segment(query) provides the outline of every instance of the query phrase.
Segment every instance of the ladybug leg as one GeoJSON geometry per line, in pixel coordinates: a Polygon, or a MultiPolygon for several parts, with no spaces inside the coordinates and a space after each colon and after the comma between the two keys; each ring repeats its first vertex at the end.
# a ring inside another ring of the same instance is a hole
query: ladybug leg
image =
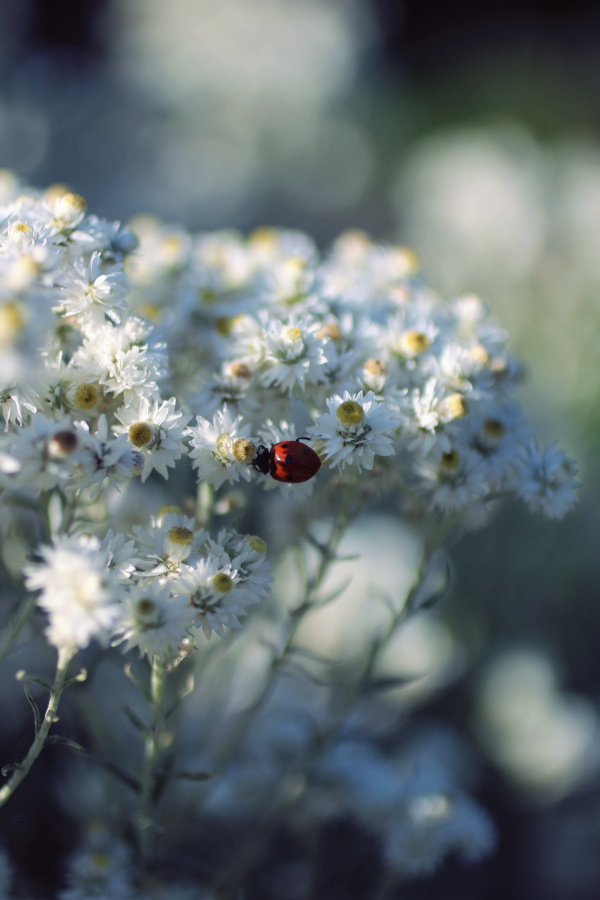
{"type": "Polygon", "coordinates": [[[253,468],[257,471],[265,475],[270,474],[270,451],[268,448],[261,444],[258,448],[255,456],[251,463],[253,468]]]}

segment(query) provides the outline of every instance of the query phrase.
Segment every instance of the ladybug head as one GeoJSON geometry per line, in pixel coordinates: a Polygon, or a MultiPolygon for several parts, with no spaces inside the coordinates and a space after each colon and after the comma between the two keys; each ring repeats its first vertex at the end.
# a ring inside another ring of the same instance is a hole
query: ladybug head
{"type": "Polygon", "coordinates": [[[265,475],[268,475],[270,471],[270,450],[263,445],[259,445],[255,456],[252,462],[253,468],[265,475]]]}

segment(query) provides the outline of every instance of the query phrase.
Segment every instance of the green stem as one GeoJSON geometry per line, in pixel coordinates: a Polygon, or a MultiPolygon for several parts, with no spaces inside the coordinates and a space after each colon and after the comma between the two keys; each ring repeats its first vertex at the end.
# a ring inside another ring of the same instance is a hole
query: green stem
{"type": "Polygon", "coordinates": [[[0,790],[0,807],[4,805],[16,790],[27,775],[43,748],[51,726],[56,720],[57,711],[61,695],[64,688],[67,670],[73,655],[72,649],[64,649],[59,651],[55,678],[51,688],[49,700],[46,712],[32,744],[25,758],[14,770],[9,780],[0,790]]]}
{"type": "Polygon", "coordinates": [[[151,713],[151,721],[146,733],[144,748],[144,763],[141,782],[141,795],[138,822],[140,838],[140,848],[142,860],[147,864],[152,854],[156,831],[154,811],[158,770],[160,755],[162,730],[164,723],[164,706],[166,675],[165,662],[155,655],[152,663],[150,685],[151,713]]]}

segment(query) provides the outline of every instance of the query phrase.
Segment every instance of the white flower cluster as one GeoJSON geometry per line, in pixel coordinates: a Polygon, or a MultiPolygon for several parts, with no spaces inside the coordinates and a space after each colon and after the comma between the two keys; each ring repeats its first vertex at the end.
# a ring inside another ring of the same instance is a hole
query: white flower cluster
{"type": "MultiPolygon", "coordinates": [[[[476,296],[443,303],[418,277],[411,253],[400,248],[374,245],[361,233],[345,233],[323,260],[306,234],[262,228],[245,238],[233,231],[196,235],[145,220],[139,242],[131,229],[86,214],[84,199],[62,189],[25,193],[16,180],[7,179],[0,219],[0,405],[6,428],[0,440],[0,482],[4,499],[59,494],[67,510],[94,501],[139,475],[143,483],[155,471],[166,480],[180,457],[189,456],[199,481],[216,487],[253,480],[289,492],[311,490],[320,460],[319,491],[364,484],[421,509],[473,526],[484,521],[488,499],[511,493],[551,517],[560,517],[573,507],[576,465],[556,447],[541,449],[511,396],[521,371],[507,353],[504,336],[476,296]],[[293,453],[286,458],[285,472],[274,473],[270,445],[299,438],[312,444],[313,469],[303,470],[293,453]]],[[[191,627],[221,634],[267,593],[262,541],[223,533],[217,543],[198,533],[193,521],[164,516],[135,538],[112,533],[101,542],[84,535],[75,516],[58,541],[40,551],[42,562],[28,570],[28,587],[41,591],[40,604],[50,617],[50,642],[83,648],[92,637],[121,641],[148,654],[174,652],[191,627]]]]}
{"type": "Polygon", "coordinates": [[[48,615],[47,639],[58,648],[83,649],[93,638],[103,643],[123,644],[125,650],[137,648],[140,654],[170,660],[194,647],[200,632],[209,638],[213,631],[224,637],[224,627],[241,629],[240,618],[266,596],[271,579],[266,558],[266,544],[259,538],[223,529],[215,542],[202,530],[194,530],[194,521],[178,513],[165,513],[153,519],[149,530],[135,527],[135,539],[127,541],[126,537],[109,531],[102,542],[96,537],[82,534],[57,538],[53,545],[41,547],[41,560],[26,567],[26,584],[29,589],[40,591],[38,604],[48,615]]]}

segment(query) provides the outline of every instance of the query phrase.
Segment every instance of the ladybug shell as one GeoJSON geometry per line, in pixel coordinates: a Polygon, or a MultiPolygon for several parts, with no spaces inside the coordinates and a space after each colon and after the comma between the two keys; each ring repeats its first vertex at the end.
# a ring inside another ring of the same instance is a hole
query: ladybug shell
{"type": "Polygon", "coordinates": [[[314,477],[321,467],[321,461],[317,453],[310,447],[297,440],[286,440],[272,446],[269,453],[269,472],[273,479],[281,482],[294,483],[304,482],[314,477]]]}

